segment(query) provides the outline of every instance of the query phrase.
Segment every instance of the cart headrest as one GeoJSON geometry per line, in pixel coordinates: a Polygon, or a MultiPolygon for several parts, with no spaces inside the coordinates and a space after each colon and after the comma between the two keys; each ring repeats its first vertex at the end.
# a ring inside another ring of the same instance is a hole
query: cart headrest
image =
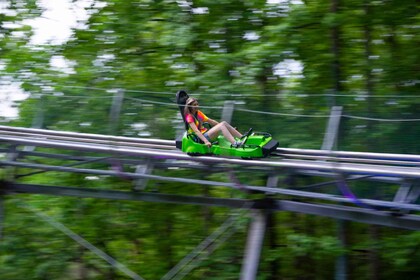
{"type": "Polygon", "coordinates": [[[186,91],[185,90],[181,90],[177,92],[176,96],[176,100],[178,105],[185,105],[186,101],[189,97],[186,91]]]}
{"type": "Polygon", "coordinates": [[[186,130],[188,130],[189,125],[188,124],[186,121],[184,114],[184,110],[186,102],[189,97],[186,91],[184,90],[179,90],[176,95],[176,101],[178,105],[180,112],[181,115],[185,125],[186,130]]]}

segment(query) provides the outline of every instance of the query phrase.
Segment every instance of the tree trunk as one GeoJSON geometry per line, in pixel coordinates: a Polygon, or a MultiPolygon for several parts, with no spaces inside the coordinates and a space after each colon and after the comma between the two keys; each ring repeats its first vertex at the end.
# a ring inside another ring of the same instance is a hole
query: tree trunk
{"type": "MultiPolygon", "coordinates": [[[[364,26],[365,58],[366,62],[365,73],[366,78],[365,83],[365,89],[368,97],[368,101],[367,106],[368,116],[373,116],[373,106],[372,102],[373,88],[373,83],[371,71],[372,68],[370,60],[372,54],[371,45],[372,38],[371,37],[371,12],[370,1],[365,0],[364,6],[365,22],[364,26]]],[[[371,280],[375,280],[379,279],[380,263],[377,249],[376,248],[376,244],[378,243],[379,233],[379,228],[372,224],[369,228],[369,235],[373,244],[369,254],[369,271],[371,280]]],[[[371,133],[372,125],[371,121],[367,121],[367,131],[369,134],[371,133]]],[[[373,142],[368,140],[367,146],[369,151],[371,151],[373,147],[372,148],[373,142]]]]}
{"type": "MultiPolygon", "coordinates": [[[[338,93],[342,91],[341,80],[341,76],[340,53],[340,31],[339,24],[335,23],[331,30],[331,51],[333,55],[332,67],[333,87],[334,93],[338,93]]],[[[335,14],[338,13],[339,8],[340,4],[340,0],[331,0],[330,12],[335,14]]],[[[336,106],[336,101],[334,96],[331,101],[331,106],[336,106]]]]}

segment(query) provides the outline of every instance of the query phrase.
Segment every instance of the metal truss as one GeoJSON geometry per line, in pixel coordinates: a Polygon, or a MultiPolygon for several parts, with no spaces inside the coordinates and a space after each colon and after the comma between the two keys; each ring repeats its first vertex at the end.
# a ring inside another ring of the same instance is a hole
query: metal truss
{"type": "Polygon", "coordinates": [[[105,190],[91,189],[76,187],[66,187],[12,183],[3,181],[0,186],[4,195],[35,194],[91,198],[103,199],[122,200],[140,201],[158,203],[165,203],[186,204],[202,206],[209,206],[270,211],[288,211],[351,221],[414,230],[420,230],[420,215],[403,214],[391,211],[374,211],[370,209],[348,206],[309,202],[302,202],[269,198],[253,200],[247,199],[223,198],[179,195],[145,192],[105,190]]]}
{"type": "MultiPolygon", "coordinates": [[[[280,195],[292,198],[322,201],[326,203],[343,203],[358,207],[397,212],[406,214],[420,211],[420,205],[416,203],[420,194],[418,183],[420,176],[420,155],[405,155],[294,149],[277,149],[281,157],[253,160],[204,156],[192,157],[174,150],[174,141],[168,140],[136,138],[34,129],[0,126],[0,143],[4,143],[2,150],[5,155],[0,161],[0,167],[9,168],[7,180],[15,185],[15,180],[43,172],[54,171],[118,177],[133,180],[133,190],[144,190],[149,180],[161,181],[230,188],[264,193],[276,196],[280,195]],[[322,192],[316,187],[327,185],[332,185],[367,179],[401,185],[395,194],[393,199],[388,201],[365,198],[358,198],[359,205],[356,205],[354,199],[341,195],[322,192]],[[155,168],[164,169],[170,168],[183,169],[200,169],[208,171],[229,173],[230,182],[156,175],[152,174],[155,168]],[[284,174],[303,174],[307,176],[328,177],[334,180],[313,185],[290,188],[278,188],[279,176],[287,176],[284,174]],[[244,184],[235,179],[235,173],[248,172],[266,174],[268,180],[266,186],[255,186],[244,184]],[[55,165],[32,162],[34,158],[55,158],[71,162],[67,164],[55,165]],[[58,152],[26,151],[25,146],[47,147],[58,152]],[[126,165],[135,167],[135,173],[123,170],[126,165]],[[19,168],[32,169],[35,171],[18,173],[19,168]],[[100,163],[97,168],[92,168],[92,163],[100,163]],[[115,165],[119,168],[108,168],[115,165]]],[[[327,141],[328,147],[334,144],[327,141]]],[[[343,204],[334,207],[345,207],[343,204]]],[[[197,197],[189,199],[201,199],[197,197]]]]}
{"type": "Polygon", "coordinates": [[[331,150],[335,145],[341,110],[334,108],[322,150],[318,150],[278,148],[273,157],[262,159],[249,160],[211,156],[191,157],[175,149],[175,141],[169,140],[137,138],[1,126],[0,133],[0,165],[5,171],[5,175],[0,184],[0,205],[1,195],[38,194],[105,199],[184,204],[247,209],[253,214],[248,239],[241,279],[255,279],[266,220],[267,211],[287,211],[327,217],[333,219],[414,230],[420,230],[420,206],[418,202],[420,194],[420,155],[351,152],[331,150]],[[89,189],[77,187],[36,185],[19,183],[19,179],[50,171],[76,173],[100,176],[111,176],[132,181],[133,189],[125,191],[89,189]],[[175,182],[215,188],[231,188],[246,192],[256,192],[265,194],[265,198],[256,200],[247,199],[181,195],[147,192],[148,181],[175,182]],[[351,191],[347,184],[362,180],[368,180],[399,187],[389,200],[380,200],[367,197],[350,197],[351,191]],[[227,174],[230,181],[219,181],[159,175],[154,174],[156,169],[164,170],[169,169],[183,170],[198,169],[208,173],[218,172],[227,174]],[[254,186],[239,181],[235,175],[242,172],[263,174],[267,179],[266,185],[254,186]],[[319,183],[303,186],[287,185],[284,179],[296,177],[315,177],[330,180],[319,183]],[[340,195],[323,190],[324,186],[341,186],[344,190],[340,195]],[[52,165],[49,159],[54,159],[62,164],[52,165]],[[36,151],[24,147],[37,147],[36,151]]]}

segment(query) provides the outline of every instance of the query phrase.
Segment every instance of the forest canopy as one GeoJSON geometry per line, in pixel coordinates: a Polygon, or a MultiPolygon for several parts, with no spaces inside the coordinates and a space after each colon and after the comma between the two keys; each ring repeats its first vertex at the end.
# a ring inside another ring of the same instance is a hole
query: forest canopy
{"type": "MultiPolygon", "coordinates": [[[[137,137],[173,139],[183,124],[174,100],[176,92],[181,89],[200,99],[200,105],[215,119],[220,118],[226,100],[235,102],[232,123],[242,131],[252,127],[260,131],[269,131],[282,147],[317,149],[321,147],[330,111],[333,106],[342,106],[343,110],[336,149],[350,151],[419,154],[420,118],[420,31],[419,2],[414,0],[232,0],[171,1],[76,0],[72,1],[3,0],[0,5],[0,122],[5,125],[137,137]],[[61,33],[48,37],[37,29],[42,22],[51,29],[67,22],[61,33]],[[53,13],[51,2],[62,4],[61,17],[53,13]],[[18,113],[12,117],[6,113],[12,106],[18,113]]],[[[0,274],[6,279],[127,279],[125,275],[97,259],[93,254],[59,233],[47,223],[34,219],[36,215],[21,205],[27,205],[48,213],[147,279],[158,279],[223,222],[229,212],[225,209],[203,209],[198,207],[38,196],[22,196],[5,200],[7,211],[0,247],[0,274]]],[[[349,246],[343,249],[336,239],[336,222],[323,218],[278,212],[274,218],[275,246],[265,246],[259,279],[330,279],[334,277],[334,262],[344,252],[349,258],[349,279],[410,279],[419,274],[419,265],[419,233],[386,228],[373,229],[367,225],[353,224],[348,226],[349,246]]],[[[244,226],[235,231],[233,238],[190,274],[190,279],[238,279],[246,235],[244,226]]],[[[83,175],[48,172],[20,180],[40,184],[130,189],[132,183],[116,178],[87,179],[83,175]]],[[[200,193],[194,187],[178,184],[149,182],[148,189],[200,193]]],[[[241,179],[258,184],[265,179],[247,174],[241,179]]],[[[210,191],[215,195],[232,195],[229,191],[210,191]]],[[[183,171],[186,177],[203,176],[190,171],[183,171]]],[[[241,216],[237,222],[243,226],[248,220],[241,216]]],[[[373,185],[365,184],[362,191],[371,191],[373,185]]]]}

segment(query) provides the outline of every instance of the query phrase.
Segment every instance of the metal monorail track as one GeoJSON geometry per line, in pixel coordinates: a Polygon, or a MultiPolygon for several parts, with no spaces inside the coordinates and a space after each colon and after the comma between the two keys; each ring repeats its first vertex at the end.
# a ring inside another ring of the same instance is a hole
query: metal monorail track
{"type": "MultiPolygon", "coordinates": [[[[420,231],[420,206],[418,202],[420,195],[420,155],[318,150],[308,149],[278,148],[271,157],[249,160],[216,156],[190,156],[176,149],[174,140],[152,139],[81,133],[17,127],[0,126],[0,168],[4,168],[4,179],[0,181],[0,203],[3,195],[35,194],[90,198],[185,204],[226,207],[253,210],[254,216],[249,231],[246,256],[259,256],[266,226],[265,217],[268,211],[287,211],[327,217],[337,219],[420,231]],[[133,185],[132,190],[118,190],[96,189],[100,182],[93,188],[85,188],[81,185],[77,186],[54,186],[23,183],[18,179],[49,171],[85,174],[99,178],[111,176],[129,180],[133,185]],[[197,196],[144,191],[148,180],[206,186],[214,188],[229,188],[250,193],[267,194],[261,199],[249,194],[245,198],[197,196]],[[377,198],[355,197],[346,183],[353,180],[373,180],[392,184],[395,193],[391,199],[388,195],[383,201],[377,198]],[[153,167],[164,169],[169,167],[180,169],[204,169],[203,173],[216,172],[227,173],[230,181],[188,178],[190,173],[178,172],[176,176],[152,174],[153,167]],[[313,176],[334,179],[299,188],[278,186],[279,176],[313,176]],[[268,178],[265,186],[256,186],[239,182],[235,176],[235,172],[262,173],[268,178]],[[319,186],[334,185],[333,190],[321,190],[319,186]],[[128,171],[122,167],[129,164],[128,171]]],[[[253,265],[245,259],[243,267],[245,271],[253,265]]]]}
{"type": "MultiPolygon", "coordinates": [[[[69,141],[88,143],[106,144],[139,147],[144,147],[168,150],[175,150],[175,140],[168,140],[145,138],[140,138],[84,133],[28,128],[0,126],[0,135],[5,136],[14,136],[38,139],[45,139],[69,141]]],[[[277,148],[276,154],[286,157],[301,158],[309,158],[317,160],[334,159],[337,161],[351,161],[365,160],[372,163],[376,161],[383,162],[393,162],[404,164],[420,165],[420,155],[380,153],[359,152],[339,151],[331,151],[308,149],[284,148],[277,148]]]]}
{"type": "Polygon", "coordinates": [[[271,158],[255,160],[249,160],[209,156],[191,157],[175,149],[175,141],[158,139],[138,138],[69,132],[53,131],[41,129],[34,129],[0,126],[0,142],[18,145],[35,146],[93,152],[127,156],[151,158],[164,158],[169,159],[195,161],[210,164],[233,164],[243,166],[255,166],[274,169],[281,168],[301,169],[306,170],[348,174],[410,178],[420,178],[420,155],[395,154],[331,151],[299,149],[278,148],[275,154],[282,158],[271,158]]]}
{"type": "MultiPolygon", "coordinates": [[[[358,199],[358,203],[374,209],[385,209],[402,211],[406,214],[413,211],[419,213],[420,207],[416,202],[420,194],[417,181],[420,177],[420,155],[333,151],[302,149],[278,148],[273,157],[251,160],[213,156],[192,157],[176,149],[174,140],[168,140],[126,137],[17,127],[0,126],[0,152],[4,155],[0,162],[0,167],[10,167],[37,170],[23,174],[15,174],[15,179],[49,171],[67,172],[105,176],[116,176],[136,181],[141,180],[145,181],[154,180],[240,189],[244,190],[333,203],[356,203],[348,197],[321,192],[317,189],[304,190],[277,187],[276,179],[272,183],[270,178],[289,173],[323,177],[330,177],[334,180],[320,185],[337,184],[338,180],[347,181],[354,180],[373,179],[394,184],[401,184],[392,201],[387,201],[364,198],[358,199]],[[157,168],[197,168],[219,172],[254,172],[265,173],[269,178],[266,186],[253,186],[234,181],[226,182],[177,177],[170,177],[152,174],[148,170],[150,166],[157,168]],[[140,166],[140,171],[130,172],[119,170],[103,170],[103,164],[95,167],[82,168],[78,165],[100,162],[111,165],[114,161],[132,166],[140,166]],[[38,161],[33,162],[33,158],[53,158],[73,161],[69,164],[61,165],[42,164],[38,161]],[[41,147],[50,148],[46,151],[40,148],[35,151],[18,147],[41,147]]],[[[10,193],[43,193],[49,186],[32,186],[9,182],[3,191],[10,193]]],[[[351,215],[351,220],[380,224],[375,219],[381,212],[372,212],[367,220],[351,215]]],[[[383,225],[400,226],[398,218],[385,218],[383,225]]],[[[312,203],[313,214],[330,215],[327,211],[323,213],[317,203],[312,203]]],[[[64,188],[50,186],[52,194],[62,195],[64,188]]],[[[202,198],[187,197],[179,199],[182,203],[198,201],[202,198]]],[[[420,228],[416,215],[413,224],[404,228],[420,228]]],[[[346,217],[348,210],[343,207],[340,215],[346,217]]],[[[90,191],[81,189],[79,193],[89,195],[90,191]]],[[[98,198],[103,197],[98,193],[98,198]]]]}

